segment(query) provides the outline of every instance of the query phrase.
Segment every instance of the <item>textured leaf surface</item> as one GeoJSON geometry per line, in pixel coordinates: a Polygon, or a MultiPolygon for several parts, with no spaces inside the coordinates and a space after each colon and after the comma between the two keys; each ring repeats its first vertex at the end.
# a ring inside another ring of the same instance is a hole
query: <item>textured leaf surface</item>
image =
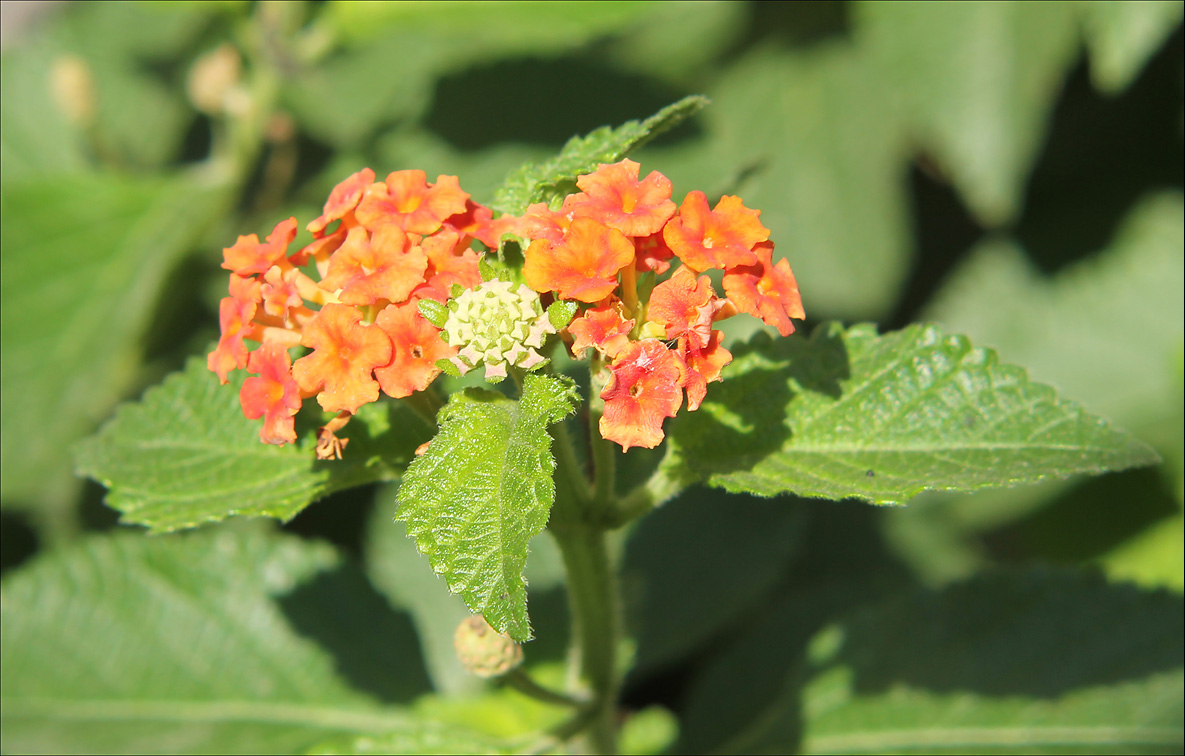
{"type": "Polygon", "coordinates": [[[1076,59],[1077,27],[1073,6],[1067,3],[870,3],[857,5],[857,38],[870,46],[874,62],[891,92],[898,93],[918,140],[938,160],[984,225],[997,225],[1012,219],[1019,208],[1028,174],[1042,142],[1045,125],[1064,77],[1076,59]]]}
{"type": "Polygon", "coordinates": [[[671,428],[672,452],[663,463],[667,476],[677,480],[704,480],[712,485],[769,496],[785,492],[832,499],[859,498],[875,503],[900,503],[927,489],[966,491],[1154,463],[1158,457],[1149,447],[1057,395],[1052,388],[1030,381],[1022,368],[999,364],[993,352],[972,348],[965,337],[946,335],[935,327],[918,325],[879,337],[870,325],[843,328],[834,324],[818,327],[809,340],[795,336],[768,343],[763,335],[738,354],[699,411],[682,414],[671,428]]]}
{"type": "Polygon", "coordinates": [[[449,589],[461,595],[472,612],[482,613],[491,625],[521,642],[531,638],[523,573],[529,539],[545,528],[554,498],[553,465],[547,426],[572,413],[576,399],[574,384],[565,379],[531,373],[524,380],[522,398],[516,402],[494,392],[477,388],[453,395],[439,417],[441,429],[426,452],[411,463],[400,487],[397,519],[407,522],[408,533],[431,562],[433,569],[448,580],[449,589]]]}
{"type": "Polygon", "coordinates": [[[386,754],[504,754],[515,753],[514,749],[495,743],[493,739],[451,724],[420,720],[411,722],[396,731],[379,736],[363,736],[341,741],[329,741],[313,747],[307,753],[318,756],[380,756],[386,754]]]}
{"type": "MultiPolygon", "coordinates": [[[[985,576],[938,593],[920,592],[875,608],[815,639],[826,668],[804,689],[802,751],[809,753],[898,752],[1050,753],[1085,752],[1171,752],[1182,748],[1182,601],[1166,593],[1143,593],[1130,586],[1107,585],[1093,577],[1057,572],[985,576]]],[[[756,739],[767,749],[778,742],[773,730],[756,739]]]]}
{"type": "Polygon", "coordinates": [[[3,360],[0,375],[4,400],[0,414],[5,432],[1,438],[4,501],[49,497],[69,476],[69,447],[105,416],[136,376],[139,338],[147,326],[167,274],[228,200],[225,184],[190,175],[167,179],[135,179],[113,176],[77,176],[5,181],[0,196],[4,258],[0,291],[3,360]]]}
{"type": "Polygon", "coordinates": [[[1184,5],[1180,2],[1165,2],[1141,0],[1103,0],[1077,3],[1083,17],[1084,37],[1091,55],[1091,77],[1096,86],[1104,92],[1115,93],[1123,90],[1134,80],[1147,61],[1181,22],[1184,5]]]}
{"type": "Polygon", "coordinates": [[[519,215],[533,202],[547,202],[578,190],[575,182],[576,176],[593,172],[599,163],[617,162],[631,150],[679,124],[705,106],[708,100],[701,96],[689,96],[663,109],[643,121],[630,121],[616,128],[604,126],[583,137],[573,137],[564,147],[559,155],[541,164],[527,164],[510,175],[496,194],[493,206],[498,211],[519,215]]]}
{"type": "Polygon", "coordinates": [[[234,516],[262,516],[288,520],[314,501],[338,490],[397,477],[417,446],[429,436],[425,423],[399,402],[382,402],[365,405],[340,435],[351,440],[342,460],[317,461],[314,454],[315,427],[302,428],[298,417],[299,444],[280,447],[260,442],[258,422],[244,418],[237,392],[245,375],[238,370],[224,387],[205,366],[203,358],[192,358],[185,369],[147,392],[140,402],[124,405],[102,430],[79,446],[78,472],[97,479],[110,489],[106,503],[122,512],[122,521],[145,525],[155,531],[177,530],[234,516]]]}
{"type": "Polygon", "coordinates": [[[345,564],[330,547],[252,528],[218,529],[154,539],[130,532],[94,538],[31,563],[5,579],[0,595],[3,669],[0,691],[5,750],[20,752],[124,753],[129,752],[296,752],[335,735],[377,734],[408,727],[408,716],[378,703],[404,703],[429,689],[409,621],[391,611],[357,569],[345,564]]]}

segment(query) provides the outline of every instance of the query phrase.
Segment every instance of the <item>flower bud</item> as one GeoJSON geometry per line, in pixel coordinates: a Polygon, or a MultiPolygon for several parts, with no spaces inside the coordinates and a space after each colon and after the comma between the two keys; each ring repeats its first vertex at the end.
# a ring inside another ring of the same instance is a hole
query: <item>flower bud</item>
{"type": "Polygon", "coordinates": [[[454,635],[454,645],[459,659],[468,672],[482,678],[500,676],[519,666],[523,660],[522,648],[506,635],[498,633],[479,614],[467,618],[459,624],[454,635]]]}
{"type": "Polygon", "coordinates": [[[513,290],[509,281],[496,280],[484,282],[478,287],[461,292],[449,305],[450,312],[444,328],[450,346],[459,347],[459,354],[451,361],[462,375],[484,362],[486,380],[497,381],[505,378],[509,364],[528,370],[546,361],[538,352],[548,334],[555,333],[555,329],[544,312],[538,295],[522,284],[513,290]]]}

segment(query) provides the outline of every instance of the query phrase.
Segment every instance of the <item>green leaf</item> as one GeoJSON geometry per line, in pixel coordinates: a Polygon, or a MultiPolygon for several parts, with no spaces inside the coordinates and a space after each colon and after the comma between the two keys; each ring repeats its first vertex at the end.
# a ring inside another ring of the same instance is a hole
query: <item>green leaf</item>
{"type": "MultiPolygon", "coordinates": [[[[1107,585],[1095,577],[1065,572],[990,575],[938,592],[920,591],[886,603],[818,636],[814,645],[817,664],[826,665],[802,692],[803,752],[812,753],[886,752],[1035,753],[1100,752],[1171,752],[1182,747],[1182,601],[1168,593],[1144,593],[1132,587],[1107,585]]],[[[746,742],[746,747],[768,751],[787,746],[775,726],[746,742]]]]}
{"type": "Polygon", "coordinates": [[[1099,562],[1109,577],[1114,580],[1130,580],[1146,588],[1170,588],[1180,593],[1185,591],[1185,515],[1179,512],[1176,516],[1160,521],[1104,556],[1099,562]]]}
{"type": "Polygon", "coordinates": [[[506,744],[499,744],[491,738],[452,723],[421,720],[409,721],[406,726],[380,736],[364,736],[341,740],[327,741],[309,749],[307,753],[316,756],[381,756],[387,754],[511,754],[517,751],[506,744]]]}
{"type": "MultiPolygon", "coordinates": [[[[88,164],[81,135],[54,100],[51,78],[56,54],[45,46],[37,45],[21,51],[20,55],[5,52],[0,65],[0,140],[0,159],[3,165],[5,183],[31,178],[40,173],[63,175],[86,171],[88,164]]],[[[7,217],[6,223],[14,222],[13,217],[7,217]]]]}
{"type": "Polygon", "coordinates": [[[783,578],[802,538],[804,512],[781,501],[768,501],[696,488],[645,517],[629,533],[621,568],[623,584],[629,586],[624,607],[637,648],[631,675],[645,675],[679,661],[760,603],[783,578]],[[688,549],[687,543],[697,543],[696,549],[688,549]],[[745,576],[738,585],[737,575],[745,576]]]}
{"type": "Polygon", "coordinates": [[[396,494],[395,483],[380,486],[376,493],[374,510],[368,523],[365,546],[367,571],[372,582],[393,606],[409,613],[421,640],[424,662],[437,692],[444,695],[470,694],[482,687],[480,679],[468,673],[457,657],[453,644],[453,636],[458,625],[471,615],[463,600],[448,590],[447,585],[432,569],[427,560],[419,553],[404,524],[392,521],[388,503],[396,494]]]}
{"type": "Polygon", "coordinates": [[[521,215],[531,203],[549,202],[578,190],[575,181],[578,176],[594,172],[598,164],[616,162],[628,153],[658,135],[674,127],[704,107],[709,102],[704,96],[692,95],[670,105],[643,121],[630,121],[616,128],[604,126],[583,137],[575,136],[567,142],[559,155],[541,164],[527,164],[510,174],[496,194],[493,206],[496,210],[514,215],[521,215]]]}
{"type": "MultiPolygon", "coordinates": [[[[903,188],[908,150],[903,125],[880,75],[866,55],[845,46],[822,46],[805,52],[761,48],[737,62],[708,90],[715,104],[704,116],[720,147],[695,143],[686,148],[709,155],[728,154],[729,170],[740,173],[723,192],[743,196],[746,206],[758,209],[777,246],[776,256],[786,256],[801,283],[806,311],[815,317],[874,318],[883,315],[896,301],[907,272],[910,245],[908,211],[903,188]]],[[[717,186],[726,178],[715,159],[706,166],[714,175],[701,175],[702,186],[677,184],[680,194],[690,189],[717,186]]],[[[679,160],[663,160],[662,165],[672,163],[672,180],[678,180],[679,160]]]]}
{"type": "Polygon", "coordinates": [[[884,78],[884,88],[900,96],[900,103],[923,149],[940,163],[982,223],[994,227],[1014,219],[1021,205],[1028,174],[1041,146],[1057,94],[1077,55],[1077,27],[1071,3],[998,3],[977,1],[954,3],[862,3],[856,6],[856,38],[872,51],[872,62],[884,78]]]}
{"type": "Polygon", "coordinates": [[[520,642],[532,637],[526,609],[526,592],[523,574],[528,541],[545,527],[554,498],[553,465],[547,426],[570,414],[578,401],[574,385],[569,379],[531,373],[524,378],[522,398],[516,402],[490,390],[472,389],[453,395],[438,417],[441,428],[426,452],[411,463],[400,486],[397,519],[407,522],[408,532],[437,573],[445,576],[450,590],[461,595],[472,612],[482,613],[490,624],[520,642]]]}
{"type": "Polygon", "coordinates": [[[1036,379],[1047,382],[1151,442],[1180,469],[1183,452],[1181,429],[1183,399],[1175,363],[1185,336],[1185,263],[1180,252],[1185,244],[1185,205],[1179,192],[1147,196],[1129,214],[1106,250],[1049,278],[1043,277],[1015,245],[999,241],[984,243],[951,275],[925,316],[999,350],[1002,358],[1025,365],[1036,379]]]}
{"type": "Polygon", "coordinates": [[[336,491],[377,481],[395,479],[428,433],[424,423],[402,403],[389,402],[366,404],[341,434],[351,440],[341,460],[319,461],[314,458],[315,428],[304,429],[300,443],[280,447],[262,443],[259,438],[260,422],[243,417],[238,394],[245,375],[236,370],[227,386],[220,386],[217,377],[206,369],[203,358],[193,357],[184,370],[146,392],[140,402],[124,405],[102,430],[79,446],[78,473],[96,478],[110,489],[106,503],[121,511],[123,522],[147,525],[153,531],[172,531],[238,515],[289,520],[312,502],[336,491]]]}
{"type": "Polygon", "coordinates": [[[723,384],[710,386],[707,400],[698,412],[682,414],[670,429],[671,449],[661,468],[669,479],[687,482],[702,480],[725,489],[769,496],[784,492],[831,499],[858,498],[878,504],[903,502],[924,490],[974,490],[991,486],[1014,485],[1079,473],[1093,473],[1155,463],[1158,456],[1146,445],[1058,396],[1052,388],[1030,381],[1022,368],[999,364],[993,352],[972,348],[965,337],[946,335],[934,326],[915,325],[880,337],[868,324],[846,330],[832,323],[816,329],[809,340],[794,336],[770,343],[764,335],[737,352],[735,361],[723,372],[723,384]]]}
{"type": "Polygon", "coordinates": [[[177,262],[220,213],[229,199],[229,184],[221,177],[188,173],[167,180],[82,175],[6,180],[0,193],[4,263],[0,280],[0,329],[3,354],[0,382],[5,399],[0,414],[5,431],[0,442],[4,471],[2,491],[5,502],[61,496],[63,485],[69,485],[69,446],[92,429],[136,379],[141,336],[148,327],[164,280],[177,262]]]}
{"type": "Polygon", "coordinates": [[[1160,2],[1141,0],[1097,0],[1088,2],[1080,2],[1076,5],[1082,17],[1084,36],[1091,57],[1091,77],[1096,87],[1104,92],[1113,94],[1122,91],[1134,80],[1148,60],[1181,22],[1183,6],[1181,2],[1160,2]]]}
{"type": "Polygon", "coordinates": [[[31,563],[6,578],[0,593],[3,673],[0,685],[5,750],[92,753],[161,752],[285,753],[299,751],[335,735],[378,734],[412,728],[409,714],[383,704],[406,703],[429,688],[409,621],[390,610],[357,569],[342,560],[331,547],[251,527],[214,529],[158,539],[128,532],[95,537],[31,563]]]}

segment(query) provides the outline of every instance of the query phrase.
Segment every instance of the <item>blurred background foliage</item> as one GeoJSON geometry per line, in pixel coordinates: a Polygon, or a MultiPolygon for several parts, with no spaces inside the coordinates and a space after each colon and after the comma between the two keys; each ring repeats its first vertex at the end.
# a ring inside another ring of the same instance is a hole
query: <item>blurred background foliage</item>
{"type": "MultiPolygon", "coordinates": [[[[677,198],[689,190],[741,195],[761,216],[798,276],[811,327],[825,319],[874,320],[884,331],[925,319],[966,335],[1158,448],[1161,467],[968,496],[931,494],[895,511],[851,503],[755,499],[699,489],[664,507],[623,537],[623,581],[636,651],[626,701],[639,709],[657,701],[682,715],[684,748],[797,743],[799,735],[736,737],[764,711],[818,629],[851,608],[909,587],[936,591],[999,566],[1060,565],[1071,584],[1093,570],[1149,588],[1183,591],[1183,406],[1185,379],[1182,188],[1185,69],[1181,2],[931,3],[835,2],[370,3],[341,0],[323,3],[68,3],[49,6],[17,35],[7,18],[0,78],[2,183],[2,552],[6,584],[40,551],[50,555],[116,523],[99,486],[72,475],[71,446],[217,336],[217,303],[226,284],[219,250],[244,233],[264,233],[281,217],[314,218],[332,185],[361,167],[457,175],[476,200],[488,203],[509,169],[554,154],[570,136],[647,115],[688,94],[705,93],[712,105],[631,157],[673,179],[677,198]],[[761,651],[776,627],[779,652],[761,651]]],[[[392,490],[371,487],[339,494],[306,510],[283,529],[333,542],[366,571],[375,590],[412,620],[436,691],[468,691],[444,643],[460,610],[391,524],[392,490]]],[[[557,557],[541,539],[530,566],[535,659],[561,660],[566,629],[557,557]]]]}

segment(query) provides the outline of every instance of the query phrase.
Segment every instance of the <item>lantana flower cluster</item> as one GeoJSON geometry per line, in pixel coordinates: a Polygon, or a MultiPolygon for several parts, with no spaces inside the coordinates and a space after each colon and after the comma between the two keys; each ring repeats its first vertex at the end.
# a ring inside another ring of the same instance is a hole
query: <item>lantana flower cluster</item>
{"type": "Polygon", "coordinates": [[[263,243],[256,235],[242,236],[224,251],[223,267],[230,271],[229,295],[220,302],[221,338],[206,364],[226,384],[228,371],[244,367],[250,373],[239,394],[245,416],[264,420],[260,435],[263,442],[281,445],[296,442],[294,418],[304,399],[315,397],[323,410],[339,415],[320,431],[317,453],[320,458],[340,457],[344,441],[334,435],[362,405],[378,400],[380,392],[399,399],[426,388],[441,371],[437,360],[454,358],[458,351],[440,338],[440,331],[418,312],[419,300],[447,301],[456,285],[467,290],[482,284],[477,252],[469,247],[474,238],[494,246],[492,211],[473,202],[454,176],[442,176],[429,184],[423,171],[399,171],[376,183],[374,171],[366,168],[334,187],[321,216],[306,224],[315,240],[292,253],[288,250],[298,231],[295,217],[278,223],[263,243]],[[289,350],[299,345],[312,351],[292,362],[289,350]],[[260,345],[250,352],[247,341],[260,345]]]}
{"type": "Polygon", "coordinates": [[[539,292],[589,305],[566,326],[572,352],[579,357],[594,349],[594,359],[608,365],[607,381],[600,394],[605,407],[598,425],[602,436],[628,449],[634,446],[653,448],[662,441],[664,419],[675,416],[686,394],[688,411],[697,410],[706,396],[707,384],[720,379],[721,369],[733,359],[714,323],[738,313],[750,313],[786,336],[794,331],[792,320],[805,317],[797,284],[787,260],[773,262],[770,232],[759,220],[760,211],[745,207],[740,197],[724,196],[712,209],[702,191],[692,191],[676,207],[669,178],[656,171],[639,180],[639,164],[627,159],[576,179],[580,192],[567,196],[558,210],[536,203],[514,225],[514,231],[527,241],[523,274],[527,284],[539,292]],[[724,298],[718,297],[705,271],[721,270],[724,298]],[[677,264],[673,274],[655,285],[655,280],[677,264]]]}
{"type": "Polygon", "coordinates": [[[497,218],[460,189],[457,177],[441,176],[432,185],[422,171],[398,171],[379,183],[367,168],[335,187],[321,216],[307,224],[313,242],[289,253],[297,228],[295,217],[280,222],[262,243],[253,233],[225,249],[223,267],[230,271],[229,295],[220,302],[221,337],[207,364],[224,384],[231,369],[248,369],[239,397],[246,417],[263,420],[260,438],[269,444],[295,443],[294,417],[306,398],[338,416],[321,429],[316,452],[319,458],[340,457],[345,441],[335,434],[360,407],[384,394],[398,399],[426,389],[442,370],[460,375],[484,363],[488,380],[501,380],[510,368],[537,369],[545,364],[546,340],[557,332],[578,359],[589,358],[604,407],[599,424],[601,436],[626,448],[657,446],[664,438],[663,422],[676,414],[686,394],[688,411],[697,409],[731,357],[713,324],[738,313],[749,313],[787,336],[804,315],[795,277],[785,259],[774,263],[769,232],[739,198],[726,195],[711,209],[703,192],[693,191],[676,207],[670,180],[656,171],[639,180],[639,164],[626,159],[577,178],[578,189],[554,209],[543,203],[531,205],[522,216],[497,218]],[[507,236],[524,249],[523,270],[484,276],[473,240],[495,250],[507,236]],[[720,270],[725,297],[718,297],[705,271],[720,270]],[[311,349],[293,362],[289,349],[311,349]]]}

